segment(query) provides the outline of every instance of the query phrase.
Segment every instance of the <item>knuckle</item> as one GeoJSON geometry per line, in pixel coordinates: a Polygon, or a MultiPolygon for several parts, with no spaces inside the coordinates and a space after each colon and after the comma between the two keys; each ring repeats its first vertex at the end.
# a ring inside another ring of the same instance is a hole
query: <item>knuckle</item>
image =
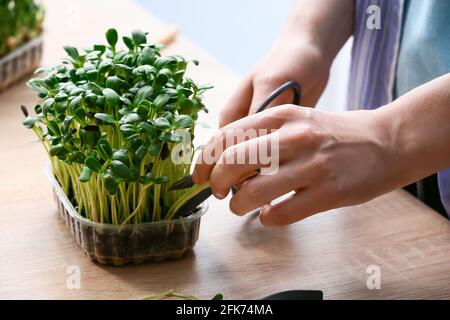
{"type": "Polygon", "coordinates": [[[223,153],[219,162],[226,167],[228,165],[234,164],[237,158],[238,152],[236,145],[235,145],[228,147],[223,153]]]}
{"type": "Polygon", "coordinates": [[[256,205],[262,205],[265,203],[264,200],[264,192],[260,186],[258,184],[254,183],[248,183],[243,186],[241,192],[245,193],[245,194],[248,198],[249,202],[256,205]]]}
{"type": "Polygon", "coordinates": [[[325,145],[329,140],[329,134],[319,127],[316,126],[316,125],[305,122],[307,123],[300,124],[302,125],[293,133],[293,138],[304,146],[308,146],[310,149],[314,150],[319,148],[325,145]]]}

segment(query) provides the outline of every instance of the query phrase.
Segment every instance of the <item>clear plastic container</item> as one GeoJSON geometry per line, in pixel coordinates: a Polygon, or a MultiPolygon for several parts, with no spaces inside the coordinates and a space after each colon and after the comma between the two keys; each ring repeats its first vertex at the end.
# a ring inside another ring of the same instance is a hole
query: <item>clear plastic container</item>
{"type": "Polygon", "coordinates": [[[101,264],[111,264],[117,266],[128,264],[138,264],[148,261],[161,261],[167,259],[176,259],[181,257],[192,250],[198,238],[201,217],[208,209],[207,201],[200,205],[196,212],[187,217],[169,221],[164,221],[118,226],[110,224],[95,223],[79,215],[67,197],[48,166],[46,170],[51,182],[60,217],[65,223],[80,246],[90,259],[101,264]]]}
{"type": "Polygon", "coordinates": [[[39,65],[41,60],[43,49],[43,38],[40,36],[24,44],[0,59],[0,91],[15,83],[26,75],[33,72],[39,65]]]}

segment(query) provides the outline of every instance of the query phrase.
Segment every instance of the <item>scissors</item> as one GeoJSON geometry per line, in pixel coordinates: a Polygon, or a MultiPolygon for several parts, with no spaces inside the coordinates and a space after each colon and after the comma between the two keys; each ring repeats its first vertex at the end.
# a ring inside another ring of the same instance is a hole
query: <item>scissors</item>
{"type": "MultiPolygon", "coordinates": [[[[276,98],[285,92],[292,89],[294,93],[293,104],[300,105],[301,97],[302,92],[301,87],[298,82],[292,81],[288,81],[279,87],[268,96],[261,104],[257,109],[255,113],[259,113],[266,109],[268,105],[273,102],[276,98]]],[[[202,203],[212,195],[212,191],[210,187],[204,189],[185,203],[177,212],[177,216],[185,217],[189,215],[193,211],[202,203]]],[[[170,186],[168,190],[181,190],[191,188],[195,183],[193,182],[192,175],[188,175],[177,181],[170,186]]],[[[232,188],[233,194],[236,192],[236,188],[234,187],[232,188]]]]}

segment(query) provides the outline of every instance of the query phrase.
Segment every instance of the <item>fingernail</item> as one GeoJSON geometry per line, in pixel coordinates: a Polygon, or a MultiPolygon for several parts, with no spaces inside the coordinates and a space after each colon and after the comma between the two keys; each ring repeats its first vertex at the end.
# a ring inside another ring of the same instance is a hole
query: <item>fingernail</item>
{"type": "Polygon", "coordinates": [[[221,200],[225,198],[226,198],[227,194],[219,193],[215,192],[217,193],[214,193],[214,195],[217,199],[221,200]]]}
{"type": "Polygon", "coordinates": [[[261,223],[266,227],[273,227],[274,225],[271,221],[270,219],[264,218],[264,217],[267,213],[271,206],[269,205],[263,205],[260,209],[260,213],[259,218],[261,223]]]}

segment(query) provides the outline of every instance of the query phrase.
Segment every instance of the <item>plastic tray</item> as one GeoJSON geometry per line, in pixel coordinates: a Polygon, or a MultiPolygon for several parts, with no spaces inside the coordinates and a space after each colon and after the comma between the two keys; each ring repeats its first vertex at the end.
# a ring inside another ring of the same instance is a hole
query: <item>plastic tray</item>
{"type": "Polygon", "coordinates": [[[148,261],[161,261],[167,259],[176,259],[181,257],[192,250],[198,238],[201,218],[208,208],[207,202],[203,203],[194,213],[187,217],[169,221],[164,221],[118,226],[110,224],[95,223],[79,215],[64,192],[48,166],[46,171],[52,186],[60,217],[65,223],[80,246],[90,259],[101,264],[111,264],[117,266],[128,264],[138,264],[148,261]]]}
{"type": "Polygon", "coordinates": [[[42,57],[43,45],[43,38],[40,36],[24,44],[0,59],[0,91],[15,83],[26,75],[32,73],[39,65],[42,57]]]}

